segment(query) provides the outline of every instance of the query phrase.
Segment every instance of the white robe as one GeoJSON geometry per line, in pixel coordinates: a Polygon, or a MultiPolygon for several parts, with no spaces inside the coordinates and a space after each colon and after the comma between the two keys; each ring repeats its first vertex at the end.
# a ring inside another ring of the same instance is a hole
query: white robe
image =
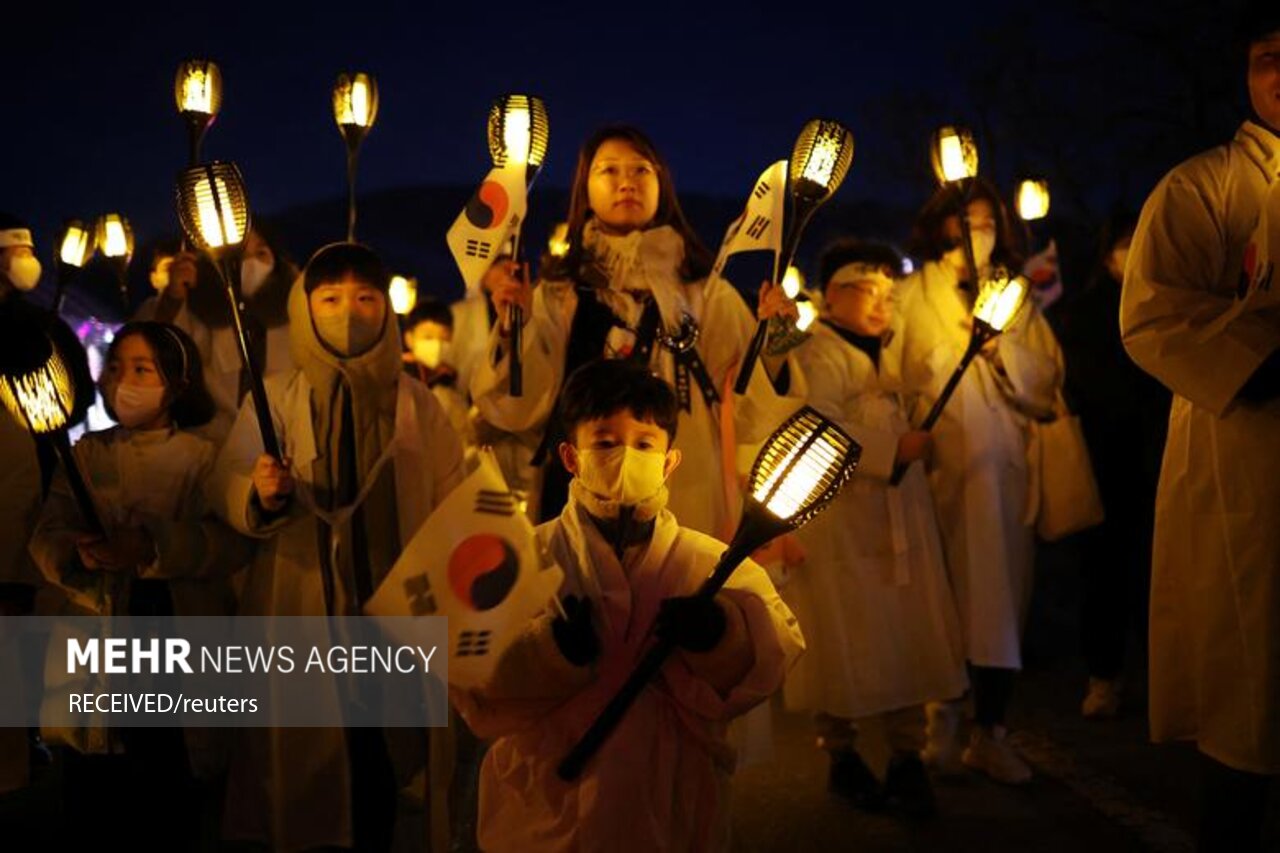
{"type": "Polygon", "coordinates": [[[482,738],[498,738],[485,757],[481,775],[479,845],[487,851],[712,851],[726,848],[728,840],[728,779],[735,763],[726,736],[727,721],[763,701],[778,688],[785,672],[804,648],[799,626],[758,565],[748,560],[735,571],[722,594],[737,611],[721,644],[701,659],[750,654],[754,663],[725,695],[694,673],[684,652],[674,652],[574,784],[565,783],[554,773],[559,762],[625,680],[648,646],[648,632],[663,598],[691,594],[712,569],[726,547],[721,542],[678,525],[670,511],[660,512],[649,544],[626,551],[622,563],[590,521],[571,498],[561,518],[540,526],[537,535],[566,574],[562,592],[593,599],[593,621],[602,649],[598,662],[588,667],[575,667],[562,658],[551,636],[549,616],[535,622],[500,665],[499,675],[485,693],[454,695],[467,723],[482,738]]]}
{"type": "MultiPolygon", "coordinates": [[[[485,420],[509,432],[542,431],[550,417],[562,383],[566,350],[579,294],[565,282],[545,282],[535,289],[532,316],[525,327],[523,356],[524,396],[515,399],[506,394],[509,358],[495,358],[503,343],[495,328],[488,352],[471,379],[472,397],[485,420]]],[[[670,480],[671,510],[686,526],[723,539],[732,535],[734,506],[730,506],[722,445],[719,407],[708,406],[696,383],[690,378],[691,411],[680,410],[675,446],[683,451],[683,461],[670,480]]],[[[701,329],[697,349],[718,392],[725,393],[728,378],[737,368],[755,330],[755,319],[739,294],[726,282],[716,277],[682,286],[689,311],[701,329]]],[[[796,407],[803,390],[797,387],[789,396],[776,395],[762,367],[757,367],[747,394],[735,400],[733,420],[738,443],[756,443],[769,435],[796,407]]],[[[677,372],[672,354],[660,345],[654,345],[650,369],[674,386],[677,372]]]]}
{"type": "Polygon", "coordinates": [[[794,355],[809,384],[808,403],[847,429],[863,449],[854,477],[826,510],[797,533],[807,557],[783,592],[808,636],[808,650],[788,677],[785,694],[789,707],[856,719],[958,695],[967,688],[963,646],[928,484],[920,464],[911,466],[899,487],[889,488],[899,436],[909,429],[896,393],[885,387],[871,358],[824,324],[817,324],[814,335],[794,355]]]}
{"type": "MultiPolygon", "coordinates": [[[[974,359],[934,427],[935,451],[930,481],[968,658],[976,666],[1021,668],[1021,634],[1031,591],[1034,555],[1034,518],[1028,518],[1031,476],[1028,464],[1029,412],[1042,415],[1052,411],[1062,381],[1061,352],[1049,326],[1035,307],[997,340],[1003,374],[982,354],[974,359]]],[[[971,313],[951,269],[932,261],[900,284],[894,336],[882,355],[882,372],[906,392],[919,394],[911,419],[917,424],[940,393],[966,349],[971,335],[965,325],[971,313]]]]}
{"type": "MultiPolygon", "coordinates": [[[[246,555],[241,541],[213,516],[205,501],[204,482],[214,464],[215,448],[211,442],[190,432],[173,429],[139,431],[116,427],[84,435],[72,450],[106,529],[127,525],[142,526],[154,540],[158,559],[138,572],[138,578],[167,580],[177,615],[222,615],[234,609],[226,577],[246,555]]],[[[84,570],[79,563],[74,539],[88,531],[66,480],[59,468],[31,539],[30,552],[47,581],[61,588],[76,607],[92,614],[113,612],[109,586],[101,583],[109,573],[84,570]]]]}
{"type": "MultiPolygon", "coordinates": [[[[274,728],[243,731],[249,749],[233,761],[224,832],[232,839],[269,840],[282,850],[351,843],[351,828],[347,748],[341,728],[274,728]],[[267,799],[258,790],[264,785],[272,786],[267,799]]],[[[246,402],[220,453],[208,485],[211,502],[235,528],[262,541],[242,592],[239,612],[246,615],[323,616],[326,612],[316,516],[296,497],[288,514],[264,527],[251,507],[252,469],[263,448],[251,397],[246,402]]],[[[402,374],[398,378],[394,439],[380,463],[393,466],[401,548],[407,543],[433,509],[462,478],[462,453],[444,412],[426,385],[402,374]]],[[[319,460],[310,407],[311,387],[301,370],[269,377],[265,384],[272,417],[284,454],[292,460],[293,475],[302,485],[313,482],[312,468],[319,460]]],[[[428,773],[432,831],[440,834],[447,826],[445,802],[449,771],[448,730],[430,729],[432,765],[428,773]]],[[[337,593],[339,613],[353,614],[353,595],[344,578],[337,593]]],[[[437,834],[431,849],[440,849],[441,839],[437,834]]]]}
{"type": "Polygon", "coordinates": [[[1280,264],[1280,138],[1247,121],[1231,142],[1184,162],[1163,179],[1146,203],[1128,256],[1121,313],[1124,342],[1133,359],[1175,393],[1157,497],[1150,622],[1150,714],[1153,739],[1196,739],[1200,751],[1232,767],[1257,773],[1280,774],[1280,443],[1280,398],[1254,405],[1235,401],[1237,393],[1266,357],[1280,346],[1280,272],[1273,271],[1269,286],[1252,286],[1241,299],[1236,290],[1251,253],[1255,264],[1280,264]]]}
{"type": "MultiPolygon", "coordinates": [[[[137,572],[138,579],[166,580],[176,616],[219,616],[235,612],[228,575],[248,558],[247,544],[213,516],[206,506],[203,487],[216,453],[211,442],[190,432],[174,430],[135,431],[114,427],[84,436],[72,449],[102,522],[108,531],[126,525],[144,527],[155,543],[157,559],[137,572]]],[[[83,568],[78,557],[75,539],[89,532],[66,479],[59,468],[31,539],[31,555],[47,581],[67,594],[66,616],[120,613],[128,577],[83,568]]],[[[41,723],[45,739],[67,744],[82,752],[108,752],[108,731],[96,714],[86,719],[68,713],[68,695],[86,690],[107,690],[107,682],[96,676],[68,675],[56,650],[66,647],[57,634],[50,642],[41,723]]],[[[221,766],[220,739],[204,728],[187,728],[185,735],[194,771],[208,774],[221,766]]]]}

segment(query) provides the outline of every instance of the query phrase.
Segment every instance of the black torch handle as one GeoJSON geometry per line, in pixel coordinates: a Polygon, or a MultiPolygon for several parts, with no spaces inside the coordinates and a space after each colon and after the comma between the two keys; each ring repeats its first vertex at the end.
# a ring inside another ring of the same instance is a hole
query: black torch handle
{"type": "Polygon", "coordinates": [[[271,416],[268,400],[262,378],[260,367],[256,362],[243,321],[239,297],[238,288],[233,283],[234,270],[224,269],[219,265],[226,287],[242,365],[248,375],[250,383],[249,389],[253,402],[265,453],[279,461],[284,460],[271,416]]]}
{"type": "Polygon", "coordinates": [[[356,197],[356,175],[358,162],[359,146],[359,141],[352,142],[349,138],[348,142],[347,161],[348,195],[347,226],[347,242],[355,242],[357,212],[356,197]]]}
{"type": "MultiPolygon", "coordinates": [[[[579,777],[587,764],[603,745],[625,715],[629,708],[660,669],[676,646],[671,640],[659,639],[645,654],[625,682],[557,767],[557,775],[564,781],[571,782],[579,777]]],[[[737,535],[721,557],[712,573],[699,588],[695,596],[711,600],[724,585],[732,573],[749,555],[753,547],[743,541],[743,529],[741,525],[737,535]]]]}
{"type": "Polygon", "coordinates": [[[762,320],[757,323],[756,329],[745,355],[734,386],[734,393],[741,395],[746,394],[750,383],[750,379],[767,339],[768,321],[762,320]]]}
{"type": "Polygon", "coordinates": [[[522,307],[516,304],[508,305],[507,318],[510,350],[509,361],[509,383],[508,394],[512,397],[521,397],[523,393],[523,365],[522,358],[524,313],[522,307]]]}
{"type": "Polygon", "coordinates": [[[90,493],[81,473],[71,448],[67,434],[60,430],[51,436],[56,451],[61,459],[64,473],[84,521],[90,532],[97,536],[105,538],[106,532],[90,493]]]}
{"type": "MultiPolygon", "coordinates": [[[[963,358],[954,370],[939,396],[934,402],[919,428],[924,431],[930,431],[940,417],[948,401],[954,393],[966,370],[980,348],[981,343],[976,336],[971,339],[970,344],[963,358]]],[[[891,486],[898,486],[910,465],[896,463],[890,481],[891,486]]]]}

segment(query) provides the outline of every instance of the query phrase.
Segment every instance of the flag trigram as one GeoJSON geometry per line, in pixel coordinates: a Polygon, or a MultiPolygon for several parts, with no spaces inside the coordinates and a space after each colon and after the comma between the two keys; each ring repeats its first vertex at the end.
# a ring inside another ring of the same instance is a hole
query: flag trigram
{"type": "Polygon", "coordinates": [[[465,256],[478,258],[483,260],[491,257],[493,249],[493,244],[487,241],[475,239],[467,239],[465,247],[465,256]]]}
{"type": "Polygon", "coordinates": [[[459,633],[456,657],[480,657],[488,654],[492,631],[488,629],[484,630],[464,630],[459,633]]]}
{"type": "Polygon", "coordinates": [[[411,613],[415,616],[431,615],[437,612],[437,606],[427,573],[423,573],[412,576],[404,582],[403,587],[408,600],[411,613]]]}
{"type": "Polygon", "coordinates": [[[477,492],[477,496],[474,508],[477,512],[508,516],[514,515],[519,509],[519,500],[513,492],[507,491],[506,492],[482,489],[477,492]]]}

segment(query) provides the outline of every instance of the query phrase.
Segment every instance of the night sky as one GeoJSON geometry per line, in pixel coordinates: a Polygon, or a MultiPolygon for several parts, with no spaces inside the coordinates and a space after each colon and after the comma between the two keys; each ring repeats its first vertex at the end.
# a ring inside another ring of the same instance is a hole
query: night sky
{"type": "MultiPolygon", "coordinates": [[[[1036,11],[1010,0],[969,3],[778,3],[770,13],[728,5],[692,10],[682,3],[529,4],[527,13],[484,4],[349,4],[341,17],[317,5],[173,3],[153,8],[109,4],[23,4],[21,26],[8,25],[0,59],[5,125],[0,137],[0,207],[32,221],[45,254],[61,219],[119,209],[133,220],[140,242],[177,230],[171,202],[173,174],[186,160],[185,132],[171,95],[174,71],[185,57],[212,58],[223,68],[225,107],[205,140],[205,157],[235,160],[245,174],[255,211],[268,215],[345,193],[344,149],[330,112],[330,90],[338,70],[368,70],[379,80],[379,118],[361,153],[360,192],[429,185],[474,186],[489,166],[483,133],[489,100],[509,90],[542,94],[551,113],[551,147],[539,187],[567,187],[578,144],[600,123],[622,120],[644,127],[672,162],[679,190],[743,200],[756,176],[769,162],[786,156],[802,123],[817,115],[845,121],[859,143],[840,201],[876,200],[914,209],[930,190],[925,127],[958,120],[987,133],[991,155],[983,167],[1011,185],[1016,171],[1100,173],[1088,158],[1115,145],[1115,130],[1065,144],[1069,132],[1100,117],[1100,92],[1071,65],[1090,71],[1100,50],[1111,60],[1133,52],[1090,16],[1097,3],[1074,0],[1036,11]],[[1006,91],[1016,76],[998,70],[989,90],[974,86],[977,70],[1004,56],[1019,57],[1028,82],[1047,81],[1034,93],[1006,91]],[[1033,136],[1067,117],[1066,129],[1033,136]],[[1029,115],[1027,103],[1045,111],[1043,122],[1029,115]]],[[[1119,169],[1129,186],[1088,186],[1097,213],[1116,194],[1141,199],[1152,181],[1206,136],[1145,127],[1148,136],[1177,140],[1171,151],[1125,151],[1140,167],[1119,169]]],[[[1142,55],[1130,68],[1105,69],[1112,83],[1177,94],[1182,83],[1142,55]]],[[[1140,3],[1170,18],[1187,3],[1140,3]]],[[[1217,134],[1240,116],[1234,111],[1209,129],[1217,134]]],[[[1186,61],[1203,63],[1212,51],[1198,50],[1186,61]]],[[[336,218],[333,238],[342,236],[343,220],[336,218]]],[[[1177,52],[1162,60],[1177,68],[1177,52]]]]}

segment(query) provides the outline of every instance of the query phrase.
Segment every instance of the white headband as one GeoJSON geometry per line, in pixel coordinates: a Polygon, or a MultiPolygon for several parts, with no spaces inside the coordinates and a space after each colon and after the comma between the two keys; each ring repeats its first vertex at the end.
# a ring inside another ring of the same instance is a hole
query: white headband
{"type": "Polygon", "coordinates": [[[884,272],[884,265],[854,262],[841,266],[832,274],[830,283],[853,281],[871,279],[892,285],[895,280],[884,272]]]}
{"type": "Polygon", "coordinates": [[[17,247],[29,247],[34,248],[34,243],[29,229],[23,228],[11,228],[13,229],[0,230],[0,248],[17,247]]]}

